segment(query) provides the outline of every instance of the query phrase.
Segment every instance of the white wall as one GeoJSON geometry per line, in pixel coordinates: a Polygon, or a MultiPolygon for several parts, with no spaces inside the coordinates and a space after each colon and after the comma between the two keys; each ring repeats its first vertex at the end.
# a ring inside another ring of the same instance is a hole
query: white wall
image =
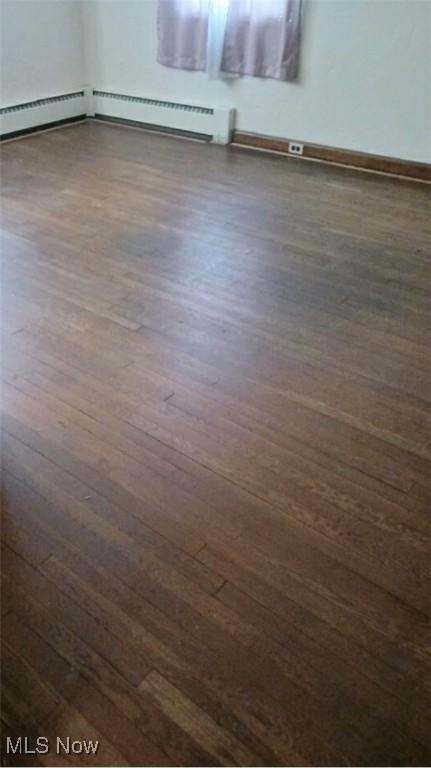
{"type": "Polygon", "coordinates": [[[1,33],[1,52],[0,56],[1,72],[0,90],[2,106],[9,106],[17,103],[73,91],[83,87],[85,80],[81,0],[1,0],[0,9],[1,33]]]}
{"type": "Polygon", "coordinates": [[[228,82],[209,82],[205,74],[169,69],[157,64],[156,0],[1,0],[1,102],[2,106],[79,89],[86,82],[100,88],[134,94],[231,105],[237,109],[237,128],[246,131],[290,138],[418,161],[431,162],[431,98],[429,84],[431,69],[431,0],[305,0],[303,50],[300,82],[294,84],[248,77],[238,78],[228,82]],[[84,18],[86,66],[85,62],[82,23],[84,18]]]}
{"type": "Polygon", "coordinates": [[[427,0],[307,0],[305,6],[301,81],[293,84],[247,77],[239,78],[230,83],[209,82],[205,74],[169,69],[156,64],[156,18],[157,0],[84,0],[84,12],[89,82],[99,88],[134,94],[233,105],[237,110],[237,128],[246,131],[290,138],[418,161],[431,162],[431,109],[429,83],[431,70],[431,3],[427,0]]]}

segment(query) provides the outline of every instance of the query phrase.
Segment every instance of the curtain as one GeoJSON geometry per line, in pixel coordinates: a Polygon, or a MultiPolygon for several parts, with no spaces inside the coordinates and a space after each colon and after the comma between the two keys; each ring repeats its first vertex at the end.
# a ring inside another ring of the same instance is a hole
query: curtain
{"type": "Polygon", "coordinates": [[[209,0],[208,15],[207,61],[207,71],[210,79],[216,79],[222,76],[222,64],[223,50],[228,13],[228,9],[230,0],[209,0]]]}
{"type": "Polygon", "coordinates": [[[206,70],[207,59],[208,15],[209,0],[159,0],[158,11],[158,62],[166,66],[196,70],[206,70]]]}
{"type": "Polygon", "coordinates": [[[199,70],[208,70],[211,78],[222,72],[274,78],[284,80],[294,80],[298,74],[300,42],[301,0],[159,0],[158,28],[159,38],[158,62],[168,66],[199,70]]]}
{"type": "Polygon", "coordinates": [[[295,80],[298,74],[300,39],[300,22],[301,0],[230,0],[227,19],[221,68],[227,72],[286,80],[295,80]]]}

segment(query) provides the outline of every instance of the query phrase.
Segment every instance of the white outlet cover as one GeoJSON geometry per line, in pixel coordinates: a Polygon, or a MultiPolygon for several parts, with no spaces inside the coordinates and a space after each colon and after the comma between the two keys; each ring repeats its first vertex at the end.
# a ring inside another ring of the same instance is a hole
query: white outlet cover
{"type": "Polygon", "coordinates": [[[289,142],[289,146],[288,147],[289,153],[293,154],[302,155],[303,153],[303,144],[298,142],[289,142]]]}

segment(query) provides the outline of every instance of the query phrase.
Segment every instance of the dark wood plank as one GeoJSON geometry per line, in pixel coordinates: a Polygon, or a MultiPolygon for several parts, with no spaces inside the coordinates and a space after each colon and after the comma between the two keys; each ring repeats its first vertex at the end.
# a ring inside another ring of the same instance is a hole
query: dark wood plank
{"type": "Polygon", "coordinates": [[[139,765],[143,762],[164,765],[172,765],[173,761],[168,758],[163,751],[144,735],[134,722],[127,717],[101,692],[87,681],[78,670],[71,666],[47,643],[24,622],[23,618],[11,614],[8,619],[7,628],[8,642],[14,645],[16,650],[23,654],[29,653],[39,673],[52,688],[61,687],[62,697],[69,703],[76,707],[94,728],[100,732],[101,736],[109,744],[113,741],[123,753],[126,760],[132,765],[139,765]]]}
{"type": "MultiPolygon", "coordinates": [[[[91,122],[2,146],[2,170],[2,439],[3,734],[100,739],[95,765],[428,765],[430,693],[429,625],[430,379],[430,195],[426,186],[342,169],[178,140],[91,122]]],[[[85,765],[83,756],[39,755],[33,765],[85,765]]]]}

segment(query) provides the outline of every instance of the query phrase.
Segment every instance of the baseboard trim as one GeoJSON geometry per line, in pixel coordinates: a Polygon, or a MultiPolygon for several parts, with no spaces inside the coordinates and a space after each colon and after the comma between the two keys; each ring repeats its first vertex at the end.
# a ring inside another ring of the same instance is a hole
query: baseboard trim
{"type": "Polygon", "coordinates": [[[304,151],[302,156],[290,154],[288,148],[291,141],[299,142],[301,139],[284,139],[256,134],[234,131],[232,145],[252,148],[287,155],[296,159],[311,159],[354,168],[404,177],[431,183],[431,165],[382,156],[302,142],[304,146],[304,151]]]}
{"type": "Polygon", "coordinates": [[[0,135],[0,142],[4,142],[27,136],[28,135],[48,131],[57,128],[66,127],[71,124],[87,121],[87,115],[85,114],[75,116],[30,127],[0,135]]]}

